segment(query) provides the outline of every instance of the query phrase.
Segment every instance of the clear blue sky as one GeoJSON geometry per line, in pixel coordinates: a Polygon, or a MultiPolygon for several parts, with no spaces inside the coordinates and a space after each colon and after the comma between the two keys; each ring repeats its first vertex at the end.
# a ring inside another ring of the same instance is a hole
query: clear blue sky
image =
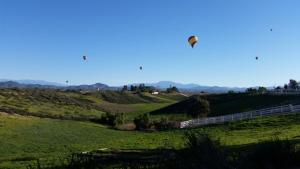
{"type": "Polygon", "coordinates": [[[236,86],[255,86],[260,85],[269,86],[286,83],[291,77],[300,80],[300,0],[294,0],[25,0],[0,0],[0,78],[17,79],[36,79],[64,83],[67,79],[72,84],[88,84],[98,82],[114,85],[119,85],[136,82],[152,82],[167,80],[184,83],[195,83],[203,85],[236,86]],[[191,35],[198,35],[201,42],[193,49],[187,44],[187,38],[191,35]],[[82,55],[88,55],[88,62],[83,62],[82,55]],[[143,71],[138,70],[140,65],[144,67],[143,71]],[[255,56],[259,56],[259,61],[255,61],[255,56]]]}

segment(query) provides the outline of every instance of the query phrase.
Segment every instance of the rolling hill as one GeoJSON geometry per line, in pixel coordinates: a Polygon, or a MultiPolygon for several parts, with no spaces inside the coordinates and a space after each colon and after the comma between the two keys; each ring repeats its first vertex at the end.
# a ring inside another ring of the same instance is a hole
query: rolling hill
{"type": "Polygon", "coordinates": [[[210,108],[211,112],[207,116],[215,116],[229,114],[238,113],[253,110],[265,108],[273,106],[277,106],[288,104],[300,104],[300,95],[283,95],[261,94],[255,94],[239,93],[234,94],[218,94],[196,95],[192,96],[182,101],[160,109],[150,112],[151,115],[156,116],[165,116],[169,117],[174,120],[175,119],[187,119],[192,118],[187,115],[196,111],[197,113],[198,101],[196,100],[203,99],[207,100],[210,104],[210,108]]]}

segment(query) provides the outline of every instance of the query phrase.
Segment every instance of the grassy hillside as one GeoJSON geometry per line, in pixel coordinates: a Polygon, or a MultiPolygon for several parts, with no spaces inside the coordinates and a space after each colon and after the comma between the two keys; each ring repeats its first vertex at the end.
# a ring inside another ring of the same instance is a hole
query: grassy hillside
{"type": "MultiPolygon", "coordinates": [[[[161,109],[160,109],[150,112],[150,115],[159,116],[167,115],[169,118],[170,119],[178,120],[182,120],[190,118],[193,118],[190,116],[189,115],[195,112],[201,112],[198,114],[201,114],[202,106],[200,102],[200,97],[191,97],[182,101],[165,107],[161,109]]],[[[203,113],[203,117],[207,115],[203,113]]]]}
{"type": "Polygon", "coordinates": [[[215,116],[242,112],[252,110],[264,108],[272,106],[290,104],[295,104],[300,103],[300,95],[280,95],[258,94],[254,94],[241,93],[237,94],[223,94],[201,95],[195,95],[188,98],[182,101],[152,112],[150,114],[158,117],[165,116],[169,117],[171,119],[175,119],[182,120],[192,118],[186,115],[196,111],[197,111],[197,99],[201,99],[200,98],[208,100],[210,104],[210,108],[211,112],[208,116],[215,116]]]}
{"type": "Polygon", "coordinates": [[[300,103],[300,95],[282,95],[260,94],[253,94],[242,93],[238,94],[227,94],[211,95],[201,96],[206,99],[210,102],[211,109],[211,113],[210,116],[214,116],[226,114],[236,113],[241,112],[258,109],[279,105],[292,104],[300,103]]]}
{"type": "Polygon", "coordinates": [[[15,113],[25,115],[31,115],[40,117],[44,117],[64,119],[77,119],[81,120],[93,118],[99,118],[104,112],[115,113],[129,113],[129,119],[132,119],[136,115],[157,109],[176,102],[177,100],[168,99],[158,96],[154,96],[150,94],[144,93],[137,94],[129,92],[105,91],[88,93],[84,93],[73,91],[63,91],[47,89],[0,89],[0,110],[6,112],[15,113]]]}
{"type": "Polygon", "coordinates": [[[101,148],[118,149],[153,149],[171,147],[178,149],[183,148],[185,144],[184,133],[189,130],[194,130],[206,133],[214,137],[219,138],[222,143],[229,147],[242,148],[246,145],[252,144],[276,136],[289,139],[297,142],[300,138],[300,115],[275,116],[250,120],[210,126],[195,129],[177,130],[158,132],[119,131],[108,127],[86,121],[75,121],[79,119],[88,119],[92,117],[100,117],[104,112],[119,113],[126,113],[126,119],[130,120],[142,113],[151,112],[154,114],[152,118],[158,118],[165,116],[178,120],[190,118],[184,114],[188,111],[194,111],[197,98],[205,98],[210,102],[211,108],[211,115],[217,115],[244,111],[271,106],[290,103],[296,103],[300,101],[300,96],[272,95],[228,94],[194,96],[190,98],[174,93],[171,94],[163,93],[159,95],[152,95],[148,93],[142,93],[138,94],[127,92],[123,93],[119,92],[107,91],[88,93],[84,93],[69,91],[34,89],[0,89],[0,168],[22,168],[36,159],[49,160],[64,157],[71,153],[85,151],[96,150],[101,148]],[[39,117],[27,116],[21,115],[33,115],[39,117]],[[72,119],[70,120],[58,120],[60,119],[72,119]],[[41,117],[51,117],[49,118],[39,118],[41,117]],[[7,112],[12,114],[3,113],[7,112]]]}
{"type": "MultiPolygon", "coordinates": [[[[0,153],[0,168],[6,166],[10,168],[16,168],[28,163],[35,158],[49,159],[56,158],[60,156],[64,156],[72,152],[88,151],[102,148],[119,149],[143,149],[148,148],[152,149],[162,147],[169,147],[182,148],[184,145],[184,134],[185,130],[179,130],[160,132],[150,132],[150,133],[131,131],[118,131],[99,125],[87,122],[65,121],[49,119],[43,119],[35,117],[24,117],[16,115],[9,115],[1,113],[0,118],[0,142],[1,146],[0,153]]],[[[230,147],[242,147],[249,144],[256,143],[269,138],[276,136],[296,141],[300,140],[300,115],[290,115],[286,116],[277,116],[262,118],[219,125],[210,126],[203,128],[194,129],[220,139],[222,143],[230,147]]]]}

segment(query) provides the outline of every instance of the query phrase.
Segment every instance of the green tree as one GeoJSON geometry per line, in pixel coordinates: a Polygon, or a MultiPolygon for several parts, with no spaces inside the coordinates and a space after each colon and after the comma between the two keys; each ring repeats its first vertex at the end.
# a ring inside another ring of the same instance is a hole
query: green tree
{"type": "Polygon", "coordinates": [[[147,113],[145,114],[143,114],[134,119],[134,124],[136,125],[136,129],[139,130],[143,130],[151,128],[152,123],[150,119],[150,115],[147,113]]]}
{"type": "Polygon", "coordinates": [[[122,89],[122,92],[127,91],[128,91],[128,86],[126,85],[124,85],[122,89]]]}
{"type": "Polygon", "coordinates": [[[258,93],[266,93],[268,91],[266,87],[259,87],[258,89],[258,93]]]}
{"type": "Polygon", "coordinates": [[[190,112],[189,111],[189,115],[193,117],[194,118],[206,117],[210,112],[210,105],[208,101],[204,99],[198,98],[197,97],[198,104],[194,105],[194,106],[190,112]]]}
{"type": "Polygon", "coordinates": [[[257,93],[259,91],[255,88],[247,88],[246,91],[248,93],[257,93]]]}
{"type": "Polygon", "coordinates": [[[292,79],[290,79],[290,81],[288,85],[289,88],[292,89],[298,89],[299,87],[299,85],[297,81],[292,79]]]}
{"type": "Polygon", "coordinates": [[[166,90],[168,93],[179,92],[178,88],[174,86],[172,87],[167,88],[167,90],[166,90]]]}

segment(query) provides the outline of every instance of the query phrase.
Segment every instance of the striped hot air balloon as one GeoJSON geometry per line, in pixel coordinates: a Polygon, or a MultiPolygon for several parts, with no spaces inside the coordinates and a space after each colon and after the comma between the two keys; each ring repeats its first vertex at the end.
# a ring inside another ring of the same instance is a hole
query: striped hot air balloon
{"type": "Polygon", "coordinates": [[[188,39],[188,41],[192,48],[194,47],[194,46],[198,41],[198,37],[193,35],[194,36],[190,36],[188,39]]]}

